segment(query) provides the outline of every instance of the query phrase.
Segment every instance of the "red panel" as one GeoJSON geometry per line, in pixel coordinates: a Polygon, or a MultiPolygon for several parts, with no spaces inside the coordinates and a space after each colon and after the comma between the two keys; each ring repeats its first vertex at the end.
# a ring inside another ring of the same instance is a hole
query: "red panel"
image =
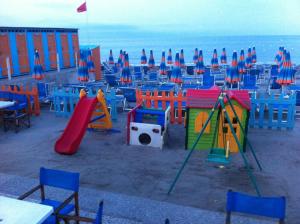
{"type": "Polygon", "coordinates": [[[34,48],[38,50],[40,58],[40,62],[44,69],[45,69],[44,54],[43,46],[42,41],[42,34],[35,34],[33,35],[34,43],[34,48]]]}
{"type": "Polygon", "coordinates": [[[25,34],[24,34],[18,33],[20,34],[16,34],[17,46],[18,52],[18,56],[20,69],[20,73],[29,73],[30,69],[28,55],[26,40],[26,38],[25,34]]]}
{"type": "Polygon", "coordinates": [[[76,53],[77,57],[77,65],[79,61],[79,45],[78,34],[72,34],[72,42],[73,52],[76,53]]]}
{"type": "Polygon", "coordinates": [[[2,69],[2,76],[7,76],[7,71],[6,58],[9,57],[10,59],[11,73],[12,75],[12,62],[10,50],[10,47],[8,34],[0,34],[0,66],[2,69]]]}
{"type": "Polygon", "coordinates": [[[50,66],[52,69],[56,69],[57,67],[57,55],[56,46],[55,35],[53,34],[47,34],[48,45],[48,49],[50,61],[50,66]]]}
{"type": "Polygon", "coordinates": [[[65,68],[68,67],[70,67],[70,57],[69,52],[68,39],[67,34],[61,34],[61,44],[62,48],[63,60],[63,64],[65,68]]]}

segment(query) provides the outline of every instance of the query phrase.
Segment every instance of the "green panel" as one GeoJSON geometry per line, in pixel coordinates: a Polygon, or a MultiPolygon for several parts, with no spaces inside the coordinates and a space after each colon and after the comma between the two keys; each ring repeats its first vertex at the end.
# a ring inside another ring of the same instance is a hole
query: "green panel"
{"type": "MultiPolygon", "coordinates": [[[[188,112],[187,129],[188,129],[186,133],[187,133],[186,142],[187,140],[187,149],[191,149],[197,138],[199,134],[200,133],[195,133],[194,130],[195,124],[194,124],[196,117],[197,116],[199,112],[206,112],[210,115],[211,109],[190,108],[188,112]]],[[[195,149],[200,150],[206,150],[211,148],[212,147],[213,139],[217,118],[217,112],[216,110],[210,122],[210,133],[203,133],[203,134],[198,143],[195,149]]]]}

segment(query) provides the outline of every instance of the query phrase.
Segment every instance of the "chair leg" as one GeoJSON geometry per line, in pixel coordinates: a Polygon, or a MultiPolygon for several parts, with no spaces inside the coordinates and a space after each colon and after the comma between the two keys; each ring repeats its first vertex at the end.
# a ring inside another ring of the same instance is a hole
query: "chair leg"
{"type": "MultiPolygon", "coordinates": [[[[78,193],[75,193],[74,199],[75,201],[75,215],[78,216],[79,216],[79,204],[78,197],[78,193]]],[[[79,224],[79,221],[76,221],[76,224],[79,224]]]]}
{"type": "Polygon", "coordinates": [[[231,224],[231,212],[227,212],[226,215],[226,220],[225,224],[231,224]]]}

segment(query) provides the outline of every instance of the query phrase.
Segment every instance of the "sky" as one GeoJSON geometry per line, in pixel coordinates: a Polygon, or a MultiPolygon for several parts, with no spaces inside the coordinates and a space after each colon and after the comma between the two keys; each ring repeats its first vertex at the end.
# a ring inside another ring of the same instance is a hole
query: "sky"
{"type": "Polygon", "coordinates": [[[1,0],[0,15],[0,26],[27,26],[50,27],[66,27],[85,28],[87,23],[89,27],[97,26],[106,29],[126,29],[133,28],[144,29],[150,31],[159,31],[196,32],[202,34],[247,35],[300,35],[300,0],[107,0],[87,0],[87,4],[88,12],[82,13],[77,13],[76,9],[84,0],[1,0]]]}

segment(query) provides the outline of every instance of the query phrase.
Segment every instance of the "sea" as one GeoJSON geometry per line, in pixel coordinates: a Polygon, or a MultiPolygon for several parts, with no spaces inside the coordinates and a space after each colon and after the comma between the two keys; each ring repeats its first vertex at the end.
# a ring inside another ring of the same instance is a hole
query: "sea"
{"type": "Polygon", "coordinates": [[[119,28],[109,29],[93,27],[93,28],[79,30],[79,39],[80,45],[93,45],[100,46],[101,52],[101,61],[108,61],[110,48],[113,52],[114,59],[117,60],[120,50],[128,52],[130,64],[139,64],[142,49],[146,49],[147,58],[149,58],[149,51],[153,50],[156,65],[160,63],[162,51],[165,51],[167,56],[168,49],[171,47],[174,59],[176,53],[183,49],[186,63],[192,63],[195,48],[202,49],[204,56],[204,61],[206,64],[210,63],[214,49],[217,49],[219,58],[223,47],[226,47],[227,57],[230,64],[233,51],[237,51],[239,55],[240,49],[244,49],[246,56],[248,47],[255,46],[256,50],[258,63],[265,64],[270,64],[274,63],[274,59],[279,47],[283,46],[290,52],[292,63],[296,65],[300,65],[300,36],[292,35],[219,35],[207,35],[195,32],[162,31],[144,30],[128,28],[119,28]]]}

